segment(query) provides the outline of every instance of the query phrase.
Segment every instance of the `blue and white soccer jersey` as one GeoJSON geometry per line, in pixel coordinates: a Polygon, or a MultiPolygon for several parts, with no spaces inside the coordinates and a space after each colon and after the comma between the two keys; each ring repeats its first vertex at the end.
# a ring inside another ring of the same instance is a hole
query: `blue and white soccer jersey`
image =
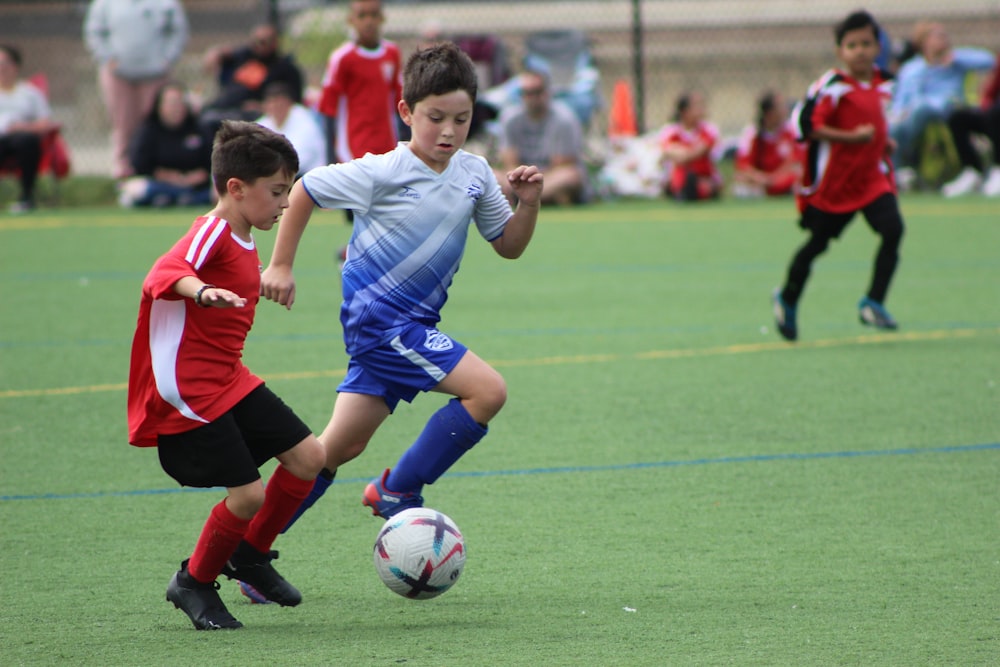
{"type": "MultiPolygon", "coordinates": [[[[466,348],[435,329],[449,289],[464,253],[470,224],[474,223],[482,237],[489,242],[501,236],[512,212],[486,159],[463,151],[455,153],[444,172],[437,174],[418,158],[403,142],[392,151],[381,155],[370,154],[350,162],[319,167],[308,172],[301,181],[308,194],[321,208],[346,208],[354,211],[353,231],[342,276],[343,296],[341,315],[346,349],[355,366],[365,367],[365,353],[380,347],[379,361],[372,364],[374,375],[401,380],[418,391],[430,389],[440,381],[436,374],[451,372],[466,348]],[[386,365],[386,354],[394,354],[403,366],[394,373],[386,365]],[[421,369],[420,382],[408,371],[414,366],[421,369]]],[[[386,395],[412,400],[397,388],[386,395]]],[[[349,372],[345,386],[356,373],[349,372]]],[[[380,393],[368,389],[359,393],[380,393]]]]}

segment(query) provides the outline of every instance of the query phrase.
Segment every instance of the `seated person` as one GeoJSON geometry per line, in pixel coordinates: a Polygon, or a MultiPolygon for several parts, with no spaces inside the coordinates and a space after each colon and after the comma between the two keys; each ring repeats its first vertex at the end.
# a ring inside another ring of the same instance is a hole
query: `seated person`
{"type": "Polygon", "coordinates": [[[318,118],[315,113],[303,105],[294,101],[293,93],[286,82],[273,82],[266,87],[263,101],[264,115],[257,119],[257,123],[285,136],[297,151],[299,159],[300,175],[315,167],[328,164],[326,147],[327,143],[318,118]]]}
{"type": "Polygon", "coordinates": [[[583,151],[582,125],[572,110],[551,98],[549,77],[545,72],[528,70],[521,75],[519,80],[522,103],[501,113],[498,152],[500,167],[494,170],[505,194],[513,205],[516,199],[505,176],[507,172],[522,164],[534,164],[545,174],[545,185],[541,198],[541,203],[564,205],[586,201],[589,197],[587,173],[582,159],[583,151]]]}
{"type": "Polygon", "coordinates": [[[802,173],[803,144],[799,144],[797,133],[788,118],[788,107],[783,95],[774,91],[765,91],[758,100],[757,122],[745,128],[738,142],[735,158],[734,181],[732,192],[736,197],[759,197],[765,195],[777,196],[791,194],[802,173]]]}
{"type": "Polygon", "coordinates": [[[5,163],[9,160],[18,168],[20,181],[20,194],[18,200],[11,205],[10,213],[22,213],[32,210],[35,206],[34,191],[42,155],[43,136],[58,131],[60,125],[53,120],[49,104],[41,90],[20,78],[22,59],[20,51],[11,45],[0,45],[0,162],[5,163]]]}
{"type": "Polygon", "coordinates": [[[1000,56],[998,56],[993,70],[983,86],[979,107],[964,107],[956,109],[949,115],[948,122],[963,169],[956,179],[942,187],[942,193],[948,198],[980,191],[988,197],[1000,197],[1000,56]],[[991,145],[992,164],[987,171],[979,153],[972,144],[973,134],[985,137],[991,145]]]}
{"type": "Polygon", "coordinates": [[[943,25],[935,22],[921,22],[915,27],[913,41],[918,53],[900,67],[889,113],[890,134],[896,145],[894,160],[897,183],[903,191],[913,186],[916,181],[920,141],[927,126],[934,121],[945,121],[952,110],[961,106],[966,98],[965,87],[968,72],[989,70],[994,64],[994,55],[987,50],[971,48],[954,48],[943,25]]]}
{"type": "Polygon", "coordinates": [[[304,78],[292,55],[280,52],[279,33],[275,26],[261,23],[252,30],[250,43],[241,47],[229,46],[216,47],[206,52],[203,62],[204,70],[218,77],[219,89],[217,97],[206,104],[202,112],[202,121],[208,133],[212,137],[222,119],[256,120],[263,112],[263,93],[268,84],[280,81],[289,85],[295,103],[301,103],[303,98],[304,78]]]}
{"type": "Polygon", "coordinates": [[[118,202],[123,206],[139,206],[206,205],[212,202],[211,165],[211,140],[203,133],[196,114],[188,101],[186,88],[179,82],[169,82],[158,90],[153,108],[147,116],[130,144],[130,159],[135,175],[122,183],[118,202]]]}
{"type": "Polygon", "coordinates": [[[693,201],[717,198],[721,193],[723,181],[717,165],[718,159],[716,152],[720,137],[718,129],[715,125],[705,120],[707,115],[707,106],[703,96],[696,92],[682,93],[676,101],[674,122],[664,127],[660,134],[660,143],[662,154],[661,163],[667,167],[667,175],[664,190],[665,194],[679,201],[693,201]]]}

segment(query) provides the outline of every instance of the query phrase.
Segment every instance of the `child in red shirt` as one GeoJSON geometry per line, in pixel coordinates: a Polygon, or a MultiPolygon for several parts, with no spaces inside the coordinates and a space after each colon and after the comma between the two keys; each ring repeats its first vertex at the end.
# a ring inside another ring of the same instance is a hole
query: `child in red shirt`
{"type": "Polygon", "coordinates": [[[128,393],[129,443],[139,447],[156,447],[162,469],[184,487],[226,487],[227,497],[213,508],[190,558],[183,561],[167,587],[166,598],[188,615],[196,629],[234,629],[243,626],[227,610],[217,592],[219,574],[249,583],[283,606],[298,605],[302,595],[271,567],[273,541],[309,492],[326,458],[321,444],[306,425],[242,363],[242,352],[261,293],[261,265],[252,231],[271,229],[289,203],[288,194],[299,167],[296,152],[286,138],[251,122],[224,121],[213,142],[212,173],[219,200],[214,210],[197,218],[188,232],[165,254],[157,260],[144,281],[131,358],[128,393]],[[258,467],[273,457],[280,462],[264,488],[258,467]]]}
{"type": "Polygon", "coordinates": [[[394,150],[398,140],[398,125],[396,108],[402,93],[402,71],[400,50],[396,44],[381,37],[381,28],[384,18],[380,0],[351,0],[348,19],[356,39],[345,43],[331,53],[323,80],[319,111],[335,121],[331,138],[331,161],[348,162],[367,153],[380,154],[394,150]]]}
{"type": "Polygon", "coordinates": [[[736,149],[733,194],[740,197],[775,196],[788,195],[801,178],[803,151],[803,144],[799,142],[798,133],[788,119],[788,109],[784,96],[774,91],[765,91],[757,102],[758,112],[756,123],[745,128],[740,138],[736,149]]]}
{"type": "Polygon", "coordinates": [[[666,194],[680,201],[692,201],[716,198],[722,190],[722,178],[716,163],[717,157],[713,152],[719,142],[719,131],[715,125],[706,121],[706,104],[703,96],[696,92],[682,94],[677,101],[674,122],[663,129],[660,138],[663,163],[671,165],[664,189],[666,194]]]}
{"type": "Polygon", "coordinates": [[[851,14],[835,28],[837,54],[844,67],[829,70],[810,87],[807,97],[793,112],[793,119],[808,144],[802,184],[798,196],[801,227],[810,233],[809,239],[797,251],[789,267],[784,285],[772,294],[773,306],[778,331],[786,340],[797,340],[796,309],[810,274],[812,262],[826,250],[831,240],[838,238],[857,212],[861,212],[870,226],[882,239],[875,259],[869,289],[858,305],[860,322],[881,329],[897,329],[897,323],[883,305],[898,262],[898,251],[905,227],[898,206],[890,155],[893,149],[884,112],[892,94],[891,81],[873,63],[879,52],[879,28],[872,16],[863,10],[851,14]]]}

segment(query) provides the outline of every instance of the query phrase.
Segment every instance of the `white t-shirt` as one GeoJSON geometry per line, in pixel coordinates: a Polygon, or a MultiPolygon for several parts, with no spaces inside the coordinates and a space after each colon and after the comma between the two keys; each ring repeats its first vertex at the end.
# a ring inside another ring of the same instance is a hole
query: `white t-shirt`
{"type": "Polygon", "coordinates": [[[263,116],[256,121],[260,125],[284,135],[298,152],[300,173],[304,173],[316,167],[327,165],[327,143],[318,120],[310,110],[301,104],[295,104],[291,108],[284,124],[279,126],[274,118],[270,116],[263,116]]]}
{"type": "Polygon", "coordinates": [[[18,81],[11,90],[0,90],[0,135],[7,133],[10,126],[17,122],[25,122],[34,121],[51,117],[51,109],[45,97],[37,87],[25,81],[18,81]]]}

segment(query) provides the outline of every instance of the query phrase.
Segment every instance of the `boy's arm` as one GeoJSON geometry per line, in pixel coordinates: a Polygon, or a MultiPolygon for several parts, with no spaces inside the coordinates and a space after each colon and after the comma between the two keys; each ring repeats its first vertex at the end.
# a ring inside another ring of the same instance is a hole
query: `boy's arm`
{"type": "Polygon", "coordinates": [[[246,305],[246,299],[227,289],[208,284],[196,276],[185,276],[177,281],[173,287],[173,291],[183,297],[193,299],[198,306],[224,308],[232,307],[241,308],[246,305]]]}
{"type": "Polygon", "coordinates": [[[505,227],[503,234],[492,242],[494,250],[501,256],[507,259],[516,259],[523,253],[531,238],[536,224],[543,184],[543,174],[534,166],[526,166],[522,165],[507,173],[507,179],[518,201],[515,211],[505,227]]]}
{"type": "Polygon", "coordinates": [[[274,247],[269,265],[261,274],[261,295],[290,309],[294,303],[295,293],[295,285],[292,269],[298,245],[315,205],[312,199],[306,191],[300,179],[293,187],[289,197],[289,205],[283,214],[279,225],[274,247]]]}
{"type": "Polygon", "coordinates": [[[813,128],[809,139],[823,141],[849,143],[866,143],[872,140],[875,134],[875,129],[873,124],[863,124],[851,129],[845,129],[837,128],[826,125],[819,125],[813,128]]]}

